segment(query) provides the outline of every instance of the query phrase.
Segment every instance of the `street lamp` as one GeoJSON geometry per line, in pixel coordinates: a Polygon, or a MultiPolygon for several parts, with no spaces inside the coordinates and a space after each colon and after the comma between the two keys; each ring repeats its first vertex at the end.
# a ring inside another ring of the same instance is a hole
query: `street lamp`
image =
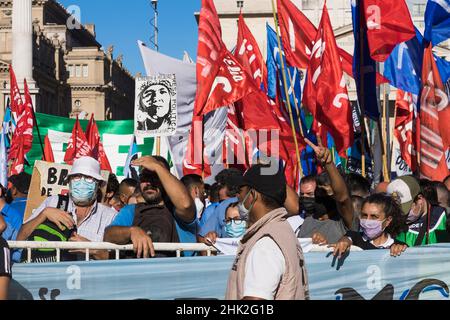
{"type": "Polygon", "coordinates": [[[154,13],[154,16],[150,23],[153,29],[152,31],[152,35],[150,39],[151,45],[152,43],[156,51],[159,51],[158,40],[158,8],[157,3],[158,5],[158,0],[149,0],[151,1],[151,5],[154,13]]]}

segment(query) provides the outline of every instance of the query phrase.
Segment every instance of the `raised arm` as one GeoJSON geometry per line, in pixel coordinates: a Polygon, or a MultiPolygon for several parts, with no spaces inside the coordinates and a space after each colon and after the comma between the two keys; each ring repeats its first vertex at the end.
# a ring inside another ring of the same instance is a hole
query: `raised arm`
{"type": "Polygon", "coordinates": [[[318,137],[318,146],[314,145],[312,142],[307,139],[304,140],[312,147],[316,154],[317,159],[322,165],[329,175],[334,196],[339,212],[342,217],[347,228],[351,229],[353,222],[354,215],[353,210],[352,202],[347,187],[343,178],[336,167],[332,160],[331,154],[328,148],[323,147],[320,137],[318,137]]]}
{"type": "Polygon", "coordinates": [[[196,213],[194,201],[192,199],[184,185],[164,167],[164,165],[152,157],[146,156],[134,161],[133,165],[142,167],[157,174],[161,182],[164,189],[175,207],[176,213],[180,219],[187,223],[191,223],[195,218],[196,213]]]}

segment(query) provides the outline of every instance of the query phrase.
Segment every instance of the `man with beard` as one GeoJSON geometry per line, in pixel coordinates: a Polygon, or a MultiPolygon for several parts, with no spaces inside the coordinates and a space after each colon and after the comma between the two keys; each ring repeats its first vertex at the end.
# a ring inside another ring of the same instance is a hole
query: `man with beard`
{"type": "MultiPolygon", "coordinates": [[[[58,195],[47,198],[33,213],[21,228],[17,237],[17,241],[24,241],[28,239],[34,241],[44,239],[48,241],[102,242],[105,228],[111,223],[117,214],[114,209],[108,207],[98,202],[97,199],[98,191],[102,184],[106,182],[102,176],[99,162],[91,157],[83,157],[76,160],[73,165],[68,177],[69,181],[69,197],[58,195]]],[[[99,250],[92,250],[91,253],[95,259],[106,259],[108,255],[107,251],[99,250]]],[[[55,254],[47,255],[42,251],[40,256],[41,262],[48,261],[53,261],[55,254]]]]}
{"type": "Polygon", "coordinates": [[[139,166],[143,168],[140,177],[140,187],[145,203],[139,203],[135,205],[129,205],[123,208],[111,225],[105,232],[104,241],[123,245],[132,243],[138,258],[147,258],[156,256],[152,242],[180,242],[195,243],[196,226],[197,222],[195,204],[184,185],[174,176],[170,172],[168,165],[164,159],[156,157],[146,156],[133,162],[133,166],[139,166]]]}

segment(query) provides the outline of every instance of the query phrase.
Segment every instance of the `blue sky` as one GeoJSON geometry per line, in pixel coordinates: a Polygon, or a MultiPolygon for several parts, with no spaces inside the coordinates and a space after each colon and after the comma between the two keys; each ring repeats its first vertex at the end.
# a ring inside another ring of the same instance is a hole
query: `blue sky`
{"type": "MultiPolygon", "coordinates": [[[[130,0],[126,1],[108,0],[59,0],[67,9],[71,4],[79,7],[81,11],[81,23],[94,23],[96,27],[97,40],[106,48],[112,43],[115,48],[114,54],[116,58],[120,54],[124,54],[124,66],[133,74],[140,72],[145,74],[143,65],[137,45],[137,40],[142,40],[150,46],[151,27],[149,22],[153,16],[153,11],[150,4],[150,0],[130,0]]],[[[194,13],[200,10],[201,0],[158,0],[159,14],[159,41],[160,52],[181,59],[185,49],[195,61],[197,46],[197,26],[194,13]]]]}

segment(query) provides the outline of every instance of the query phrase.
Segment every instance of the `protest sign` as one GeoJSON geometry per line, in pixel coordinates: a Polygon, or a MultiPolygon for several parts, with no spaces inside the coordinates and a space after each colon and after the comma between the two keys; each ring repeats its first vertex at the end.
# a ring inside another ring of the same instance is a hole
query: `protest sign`
{"type": "MultiPolygon", "coordinates": [[[[58,195],[63,195],[68,194],[69,190],[68,177],[72,166],[65,164],[59,164],[40,161],[36,161],[33,172],[29,192],[24,218],[24,222],[30,217],[33,211],[40,206],[43,201],[48,197],[58,195]]],[[[102,176],[107,182],[109,175],[109,171],[102,171],[102,176]]],[[[106,193],[106,182],[102,187],[102,195],[106,193]]]]}
{"type": "Polygon", "coordinates": [[[177,127],[177,89],[175,75],[171,74],[168,75],[161,75],[136,78],[135,119],[135,131],[137,136],[144,137],[170,136],[175,134],[177,127]]]}

